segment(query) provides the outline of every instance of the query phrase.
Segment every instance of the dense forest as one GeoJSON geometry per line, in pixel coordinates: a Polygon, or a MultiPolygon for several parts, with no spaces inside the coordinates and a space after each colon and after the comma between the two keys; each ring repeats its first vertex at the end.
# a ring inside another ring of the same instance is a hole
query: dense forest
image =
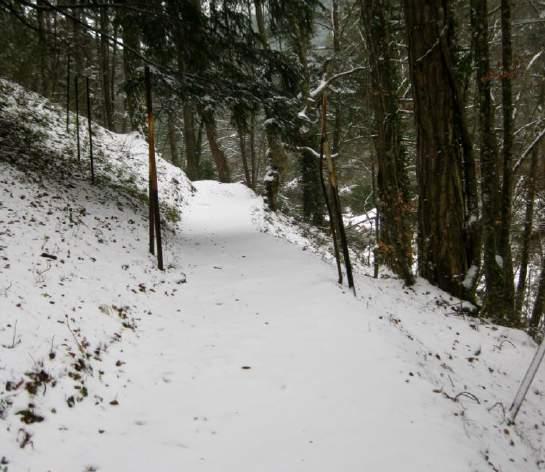
{"type": "Polygon", "coordinates": [[[466,302],[459,308],[501,324],[525,329],[536,338],[541,337],[545,304],[545,159],[545,114],[545,2],[538,0],[295,0],[0,0],[0,76],[17,82],[70,109],[85,110],[85,80],[89,78],[93,117],[112,132],[145,132],[144,65],[150,67],[157,115],[156,141],[158,149],[171,163],[182,168],[191,180],[216,179],[222,182],[240,181],[264,196],[271,211],[281,211],[323,234],[344,233],[344,225],[335,219],[335,212],[344,214],[348,241],[355,256],[375,265],[376,277],[393,272],[411,286],[417,275],[466,302]]]}

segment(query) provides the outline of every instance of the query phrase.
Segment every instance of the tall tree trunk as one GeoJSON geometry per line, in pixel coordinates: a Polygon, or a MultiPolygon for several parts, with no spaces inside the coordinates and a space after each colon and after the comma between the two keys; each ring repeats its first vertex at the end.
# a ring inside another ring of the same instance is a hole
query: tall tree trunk
{"type": "Polygon", "coordinates": [[[100,35],[99,53],[100,61],[101,87],[103,99],[104,123],[106,128],[113,129],[112,102],[110,79],[110,57],[109,44],[106,35],[109,29],[109,21],[107,12],[105,7],[101,7],[99,13],[100,30],[104,33],[100,35]]]}
{"type": "Polygon", "coordinates": [[[231,182],[231,176],[229,166],[224,152],[219,145],[217,137],[217,128],[215,118],[212,109],[202,109],[201,113],[211,153],[215,163],[219,181],[222,182],[227,183],[231,182]]]}
{"type": "Polygon", "coordinates": [[[418,257],[420,274],[432,283],[460,298],[473,300],[474,274],[478,265],[474,237],[468,229],[469,212],[464,184],[464,163],[472,163],[472,158],[467,153],[467,135],[464,129],[463,114],[452,64],[453,31],[447,0],[404,0],[403,4],[408,36],[410,73],[414,96],[417,137],[417,176],[419,196],[418,211],[418,257]]]}
{"type": "MultiPolygon", "coordinates": [[[[184,38],[184,34],[189,34],[194,38],[198,38],[201,34],[201,7],[200,0],[192,0],[186,4],[175,0],[168,0],[167,5],[169,14],[175,23],[174,36],[176,47],[178,73],[182,81],[186,73],[190,74],[205,67],[204,59],[199,56],[199,52],[188,48],[184,38]],[[185,26],[182,19],[186,16],[194,19],[185,26]]],[[[197,180],[201,177],[200,148],[195,124],[197,111],[194,103],[190,100],[185,100],[183,107],[183,133],[186,168],[186,172],[190,180],[197,180]]]]}
{"type": "Polygon", "coordinates": [[[120,22],[122,29],[122,34],[123,44],[127,46],[123,51],[123,67],[125,83],[126,103],[126,108],[129,120],[129,127],[131,131],[142,129],[143,127],[144,114],[142,109],[140,96],[138,91],[133,82],[137,75],[137,70],[140,65],[140,61],[138,57],[129,50],[140,52],[140,39],[138,30],[134,20],[134,16],[128,11],[121,11],[119,15],[120,22]]]}
{"type": "Polygon", "coordinates": [[[240,122],[237,126],[237,132],[239,139],[239,146],[243,167],[245,178],[245,182],[248,187],[252,189],[252,181],[248,159],[247,147],[246,142],[246,131],[240,122]]]}
{"type": "Polygon", "coordinates": [[[250,159],[251,181],[251,188],[256,191],[257,177],[257,168],[258,166],[256,152],[256,145],[255,141],[256,131],[256,111],[252,110],[250,122],[250,131],[249,129],[250,137],[249,147],[250,149],[250,159]]]}
{"type": "MultiPolygon", "coordinates": [[[[317,226],[321,226],[324,221],[324,198],[321,190],[319,161],[316,157],[314,150],[320,147],[316,129],[307,122],[300,127],[299,135],[297,138],[299,144],[302,149],[300,162],[301,178],[303,190],[302,195],[303,216],[308,221],[317,226]]],[[[296,20],[291,24],[294,31],[295,44],[293,46],[297,54],[302,71],[301,94],[304,97],[308,97],[310,92],[310,72],[308,60],[308,54],[310,47],[310,38],[303,26],[296,20]]]]}
{"type": "Polygon", "coordinates": [[[511,246],[512,205],[513,193],[513,172],[512,167],[513,131],[512,62],[511,7],[511,0],[501,0],[502,59],[503,66],[502,77],[503,138],[503,181],[501,203],[501,225],[499,239],[499,248],[503,263],[504,298],[506,323],[515,327],[520,325],[520,319],[515,308],[514,279],[511,246]]]}
{"type": "MultiPolygon", "coordinates": [[[[81,15],[81,8],[72,8],[71,14],[76,19],[72,21],[72,42],[70,52],[74,59],[75,69],[74,74],[82,75],[84,71],[84,56],[83,52],[85,48],[83,38],[81,32],[81,26],[78,21],[84,21],[81,15]]],[[[77,5],[81,3],[81,0],[77,0],[73,2],[77,5]]]]}
{"type": "Polygon", "coordinates": [[[169,111],[167,115],[167,135],[169,146],[171,162],[176,166],[181,167],[181,161],[178,149],[178,145],[176,129],[176,116],[173,111],[169,111]]]}
{"type": "Polygon", "coordinates": [[[520,266],[516,294],[516,310],[518,319],[522,319],[522,309],[525,297],[526,289],[528,264],[529,262],[531,236],[533,227],[534,207],[534,203],[536,191],[536,178],[539,150],[539,146],[536,146],[532,151],[529,174],[526,179],[526,204],[523,235],[522,233],[520,266]]]}
{"type": "Polygon", "coordinates": [[[49,38],[46,38],[47,31],[47,22],[46,13],[44,9],[46,5],[43,0],[38,0],[37,3],[38,8],[37,11],[38,35],[39,59],[39,72],[40,76],[39,87],[39,91],[44,97],[49,97],[48,65],[48,48],[47,46],[49,38]]]}
{"type": "Polygon", "coordinates": [[[315,137],[307,136],[300,138],[302,146],[300,165],[302,180],[303,194],[302,198],[303,208],[303,215],[307,221],[310,221],[313,225],[320,226],[324,223],[324,203],[321,188],[319,169],[320,171],[319,162],[313,149],[315,148],[315,137]]]}
{"type": "Polygon", "coordinates": [[[535,339],[542,339],[544,333],[539,333],[538,329],[539,329],[541,323],[545,308],[545,255],[542,258],[542,264],[540,276],[538,289],[531,316],[529,323],[529,334],[535,339]]]}
{"type": "Polygon", "coordinates": [[[268,47],[268,42],[266,30],[265,25],[265,21],[263,7],[263,0],[254,0],[256,20],[258,31],[259,36],[264,47],[268,47]]]}
{"type": "MultiPolygon", "coordinates": [[[[278,203],[277,201],[280,184],[283,180],[287,167],[288,158],[282,140],[280,128],[267,109],[265,109],[265,134],[268,146],[266,151],[267,167],[264,180],[265,190],[265,198],[268,208],[275,212],[278,208],[278,203]]],[[[254,4],[256,12],[256,17],[259,36],[265,48],[269,48],[265,23],[262,0],[254,0],[254,4]]]]}
{"type": "Polygon", "coordinates": [[[112,98],[112,121],[114,129],[116,129],[118,124],[116,118],[116,94],[115,90],[116,84],[117,57],[118,25],[114,23],[113,28],[113,33],[114,41],[112,45],[112,51],[110,67],[110,95],[112,98]]]}
{"type": "Polygon", "coordinates": [[[277,200],[280,183],[283,179],[287,166],[288,158],[281,137],[280,128],[274,119],[268,118],[265,122],[265,133],[267,141],[267,149],[266,153],[267,163],[267,167],[264,181],[265,185],[267,204],[270,210],[275,211],[278,209],[277,200]]]}
{"type": "Polygon", "coordinates": [[[477,85],[479,96],[479,121],[481,154],[480,158],[484,248],[484,272],[486,285],[485,302],[485,313],[496,322],[503,323],[507,321],[509,314],[508,306],[505,299],[504,261],[501,255],[500,246],[500,239],[501,227],[499,179],[497,173],[497,165],[498,155],[494,127],[494,112],[491,95],[491,85],[488,40],[488,15],[487,0],[472,0],[471,7],[471,14],[473,30],[473,40],[477,70],[477,85]]]}
{"type": "Polygon", "coordinates": [[[369,55],[371,82],[371,101],[374,117],[374,141],[378,165],[378,208],[380,217],[378,246],[381,253],[381,259],[408,284],[412,284],[414,280],[411,270],[412,256],[412,233],[409,216],[411,207],[408,188],[408,178],[405,160],[405,153],[401,140],[401,121],[396,93],[397,83],[397,74],[392,62],[391,40],[388,22],[385,17],[385,12],[389,9],[388,0],[361,0],[362,21],[369,55]]]}
{"type": "MultiPolygon", "coordinates": [[[[336,94],[334,105],[334,121],[332,141],[332,153],[337,155],[340,151],[341,135],[342,125],[341,102],[340,94],[336,94]]],[[[339,61],[339,57],[341,50],[341,29],[339,23],[339,4],[338,0],[332,0],[332,16],[333,46],[335,65],[337,65],[339,61]]]]}
{"type": "Polygon", "coordinates": [[[190,180],[198,180],[200,177],[200,146],[197,145],[197,140],[195,126],[195,115],[194,106],[190,103],[185,103],[183,106],[183,116],[184,120],[183,127],[185,148],[186,166],[186,171],[190,180]]]}

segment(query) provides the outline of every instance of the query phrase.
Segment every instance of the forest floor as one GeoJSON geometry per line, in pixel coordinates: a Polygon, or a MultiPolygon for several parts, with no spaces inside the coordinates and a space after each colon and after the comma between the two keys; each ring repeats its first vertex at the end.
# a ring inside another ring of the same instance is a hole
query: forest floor
{"type": "Polygon", "coordinates": [[[17,140],[0,131],[0,471],[289,471],[518,471],[545,470],[544,429],[545,368],[541,370],[514,426],[507,423],[507,410],[536,347],[524,333],[463,316],[459,302],[419,279],[411,289],[389,275],[373,280],[362,266],[357,269],[357,296],[336,284],[335,267],[285,219],[267,214],[262,199],[242,185],[203,181],[190,184],[180,171],[160,161],[160,184],[163,200],[181,215],[165,223],[165,272],[157,271],[154,258],[147,253],[147,212],[139,193],[145,186],[145,142],[134,136],[116,135],[96,128],[97,149],[103,149],[98,165],[99,185],[88,184],[86,170],[63,150],[73,146],[60,114],[39,98],[2,81],[0,91],[8,89],[20,98],[0,111],[0,120],[11,123],[26,112],[21,128],[41,129],[40,153],[33,141],[17,149],[17,140]],[[28,170],[28,162],[41,163],[28,170]]]}

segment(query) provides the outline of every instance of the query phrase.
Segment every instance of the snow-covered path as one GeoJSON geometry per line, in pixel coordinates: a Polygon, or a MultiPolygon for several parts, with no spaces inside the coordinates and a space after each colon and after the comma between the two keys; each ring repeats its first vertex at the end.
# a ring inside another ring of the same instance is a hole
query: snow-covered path
{"type": "Polygon", "coordinates": [[[544,368],[539,374],[513,427],[504,415],[536,346],[523,332],[500,327],[458,313],[459,302],[421,280],[410,290],[381,270],[381,279],[357,275],[358,298],[336,284],[334,266],[313,252],[312,244],[282,216],[265,217],[262,201],[242,185],[198,181],[196,194],[182,171],[159,158],[159,187],[164,216],[182,215],[181,229],[164,231],[167,271],[159,272],[147,250],[147,212],[142,203],[147,186],[147,145],[137,134],[119,136],[95,125],[98,185],[87,184],[87,170],[70,157],[74,147],[72,134],[66,133],[63,112],[43,98],[0,79],[0,121],[0,137],[7,162],[0,157],[0,472],[154,471],[253,472],[469,471],[533,472],[545,469],[544,368]]]}
{"type": "Polygon", "coordinates": [[[183,243],[179,248],[187,266],[188,282],[174,299],[149,294],[147,302],[153,315],[141,321],[137,337],[108,356],[126,362],[120,371],[123,387],[115,395],[120,405],[97,408],[89,401],[78,406],[79,414],[63,417],[63,429],[49,429],[47,437],[39,437],[40,462],[54,465],[53,470],[78,470],[78,464],[87,464],[105,471],[328,471],[395,470],[416,471],[462,471],[481,461],[460,427],[445,418],[444,400],[432,393],[430,383],[409,376],[407,364],[382,334],[372,303],[364,304],[335,285],[332,267],[297,247],[257,231],[252,221],[253,208],[259,201],[240,185],[226,186],[202,182],[185,218],[183,243]],[[450,452],[456,443],[456,457],[450,452]]]}

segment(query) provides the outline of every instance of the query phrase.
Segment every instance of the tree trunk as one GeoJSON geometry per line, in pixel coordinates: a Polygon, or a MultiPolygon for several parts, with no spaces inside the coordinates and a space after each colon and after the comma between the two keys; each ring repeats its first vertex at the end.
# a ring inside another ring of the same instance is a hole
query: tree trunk
{"type": "Polygon", "coordinates": [[[178,145],[176,129],[176,116],[173,111],[169,111],[167,115],[167,134],[169,145],[170,154],[171,162],[176,166],[181,167],[181,161],[178,149],[178,145]]]}
{"type": "Polygon", "coordinates": [[[362,21],[369,55],[371,82],[371,104],[374,116],[374,141],[378,165],[378,213],[381,219],[378,246],[381,253],[381,259],[408,284],[415,282],[411,271],[412,257],[412,231],[409,218],[411,207],[408,188],[408,177],[406,169],[405,154],[401,140],[401,121],[396,93],[398,81],[396,71],[392,63],[391,40],[389,26],[384,13],[388,7],[388,0],[361,0],[362,21]]]}
{"type": "Polygon", "coordinates": [[[474,281],[472,276],[478,266],[474,237],[468,229],[469,215],[466,191],[464,184],[464,163],[472,162],[467,153],[467,137],[463,126],[463,114],[452,65],[453,30],[447,0],[404,0],[403,4],[408,34],[410,73],[414,96],[417,137],[417,181],[419,193],[418,214],[418,236],[419,270],[421,275],[435,285],[460,298],[473,300],[474,281]]]}
{"type": "MultiPolygon", "coordinates": [[[[74,59],[75,69],[75,73],[79,75],[83,75],[84,69],[84,57],[83,53],[84,49],[83,38],[81,32],[81,25],[76,21],[72,21],[72,44],[71,53],[74,59]]],[[[76,20],[85,21],[81,16],[81,8],[73,8],[71,12],[72,15],[76,20]]],[[[82,2],[80,0],[76,0],[74,3],[77,5],[82,2]]]]}
{"type": "MultiPolygon", "coordinates": [[[[199,0],[192,0],[186,4],[173,0],[169,0],[167,7],[170,15],[175,21],[174,39],[176,47],[178,73],[182,81],[186,73],[191,73],[206,66],[203,58],[199,57],[198,52],[193,51],[185,45],[184,35],[189,32],[184,31],[184,25],[181,18],[185,16],[193,18],[185,27],[190,30],[190,35],[194,38],[198,38],[201,34],[201,6],[199,0]]],[[[200,154],[200,148],[198,141],[195,124],[196,112],[196,105],[190,100],[185,100],[183,107],[183,135],[185,147],[186,172],[190,180],[197,180],[201,177],[200,154]]]]}
{"type": "Polygon", "coordinates": [[[256,132],[256,112],[252,110],[251,117],[249,134],[250,132],[250,141],[249,145],[250,151],[250,158],[251,180],[251,188],[256,191],[257,177],[257,161],[255,140],[256,132]]]}
{"type": "Polygon", "coordinates": [[[526,289],[528,264],[529,262],[531,237],[533,225],[534,205],[536,190],[536,176],[539,152],[539,148],[537,145],[532,151],[529,174],[526,179],[526,204],[524,224],[521,245],[521,254],[520,267],[516,295],[516,311],[518,319],[522,319],[522,309],[525,297],[526,289]]]}
{"type": "Polygon", "coordinates": [[[265,23],[262,0],[254,0],[256,20],[259,36],[264,47],[268,47],[268,42],[266,30],[265,23]]]}
{"type": "Polygon", "coordinates": [[[190,180],[198,180],[200,177],[200,156],[199,149],[197,145],[197,141],[195,129],[195,113],[193,105],[187,102],[183,107],[184,127],[183,125],[185,147],[186,169],[187,174],[190,180]]]}
{"type": "Polygon", "coordinates": [[[202,109],[201,113],[211,153],[215,163],[219,181],[225,183],[231,182],[231,178],[229,166],[224,152],[219,145],[217,138],[217,128],[215,118],[212,110],[208,109],[202,109]]]}
{"type": "Polygon", "coordinates": [[[117,44],[118,36],[118,25],[114,23],[113,27],[113,31],[114,43],[110,46],[112,47],[112,51],[110,67],[110,95],[112,98],[112,121],[114,129],[117,129],[119,123],[117,119],[116,88],[117,54],[118,48],[117,44]]]}
{"type": "Polygon", "coordinates": [[[47,67],[48,59],[48,50],[47,46],[49,38],[46,38],[47,30],[47,21],[46,16],[47,14],[44,10],[45,4],[42,0],[38,0],[37,3],[38,8],[37,11],[38,35],[39,53],[39,72],[40,76],[39,89],[39,93],[45,97],[49,97],[48,65],[47,67]]]}
{"type": "Polygon", "coordinates": [[[123,67],[125,83],[126,103],[126,108],[129,120],[129,129],[132,131],[142,129],[144,122],[144,115],[138,90],[133,83],[137,75],[137,70],[140,65],[140,60],[129,49],[140,52],[140,40],[139,33],[132,14],[126,11],[120,11],[119,18],[122,30],[122,34],[123,44],[127,46],[123,51],[123,67]]]}
{"type": "MultiPolygon", "coordinates": [[[[269,209],[275,212],[278,208],[277,200],[280,184],[283,179],[287,166],[288,159],[282,141],[280,128],[271,116],[269,112],[265,109],[265,133],[268,147],[266,152],[267,166],[264,179],[265,191],[265,199],[269,209]]],[[[260,38],[265,48],[269,48],[265,23],[262,0],[254,0],[258,32],[260,38]]]]}
{"type": "Polygon", "coordinates": [[[239,123],[237,126],[237,132],[239,139],[239,146],[243,167],[245,178],[245,182],[248,187],[252,189],[252,180],[250,172],[250,167],[249,167],[247,150],[246,141],[246,133],[243,126],[239,123]]]}
{"type": "Polygon", "coordinates": [[[491,95],[491,85],[488,40],[488,15],[487,0],[472,0],[471,6],[472,12],[473,40],[477,70],[477,85],[479,96],[479,122],[481,154],[480,158],[484,248],[484,272],[486,285],[485,302],[485,313],[496,322],[505,324],[511,314],[506,300],[504,272],[504,266],[507,261],[503,260],[500,247],[501,222],[499,180],[497,173],[497,165],[498,155],[494,127],[494,112],[491,95]]]}
{"type": "Polygon", "coordinates": [[[270,210],[275,211],[278,209],[277,200],[280,183],[283,179],[287,166],[288,158],[282,141],[279,127],[274,119],[268,118],[265,122],[265,131],[268,147],[266,152],[267,162],[267,167],[264,181],[266,193],[266,201],[270,210]]]}
{"type": "MultiPolygon", "coordinates": [[[[110,79],[110,63],[109,44],[106,35],[101,33],[100,38],[99,52],[100,58],[100,72],[102,77],[101,86],[103,98],[104,121],[105,127],[111,130],[113,129],[113,124],[112,101],[110,79]]],[[[105,7],[101,7],[99,14],[99,19],[101,31],[105,33],[108,33],[109,24],[108,15],[105,7]]]]}
{"type": "Polygon", "coordinates": [[[315,141],[312,137],[303,137],[301,142],[303,149],[301,153],[301,170],[303,193],[302,201],[303,205],[303,215],[307,221],[310,221],[313,225],[320,226],[324,223],[324,202],[321,193],[321,187],[319,173],[319,161],[313,151],[314,147],[315,141]]]}
{"type": "Polygon", "coordinates": [[[545,308],[545,257],[543,257],[538,290],[534,304],[529,324],[529,334],[535,339],[537,338],[542,339],[544,333],[540,333],[539,330],[545,308]]]}
{"type": "Polygon", "coordinates": [[[520,325],[520,319],[515,308],[514,279],[511,246],[512,205],[513,193],[513,173],[512,166],[513,132],[512,63],[511,12],[511,0],[501,0],[502,59],[503,66],[502,77],[503,138],[503,181],[500,212],[501,216],[501,225],[499,237],[499,248],[503,263],[503,279],[504,283],[503,292],[505,308],[505,321],[510,325],[516,327],[520,325]]]}

